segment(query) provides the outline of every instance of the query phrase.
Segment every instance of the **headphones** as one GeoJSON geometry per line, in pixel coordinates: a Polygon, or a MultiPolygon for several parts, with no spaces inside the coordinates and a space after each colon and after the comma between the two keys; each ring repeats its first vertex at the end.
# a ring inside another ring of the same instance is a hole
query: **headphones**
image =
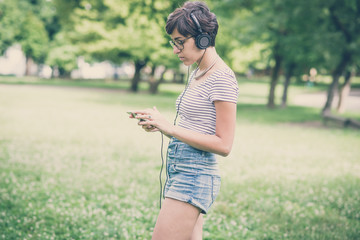
{"type": "Polygon", "coordinates": [[[191,18],[195,24],[199,33],[199,34],[195,36],[195,42],[196,46],[200,49],[205,49],[209,47],[211,43],[211,38],[208,34],[203,32],[201,27],[197,19],[193,13],[191,11],[190,16],[191,18]]]}

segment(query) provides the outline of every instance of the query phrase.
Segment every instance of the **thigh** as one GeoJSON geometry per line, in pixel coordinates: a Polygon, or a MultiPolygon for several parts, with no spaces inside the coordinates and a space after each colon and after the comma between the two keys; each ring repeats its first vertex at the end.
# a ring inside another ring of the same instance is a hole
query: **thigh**
{"type": "Polygon", "coordinates": [[[191,235],[191,240],[202,240],[203,226],[204,219],[203,218],[203,214],[200,214],[198,218],[195,226],[193,230],[192,237],[191,235]]]}
{"type": "Polygon", "coordinates": [[[184,202],[169,198],[166,198],[161,209],[154,229],[153,236],[152,240],[173,239],[177,239],[181,240],[186,239],[190,239],[191,236],[200,213],[199,209],[192,205],[184,202]]]}

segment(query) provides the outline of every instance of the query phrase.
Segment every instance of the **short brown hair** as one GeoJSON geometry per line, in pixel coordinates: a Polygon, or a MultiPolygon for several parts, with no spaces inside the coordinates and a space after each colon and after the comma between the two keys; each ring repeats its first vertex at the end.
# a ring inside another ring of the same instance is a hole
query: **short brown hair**
{"type": "Polygon", "coordinates": [[[203,32],[209,34],[211,41],[210,46],[215,46],[215,40],[218,30],[218,23],[215,14],[210,11],[207,5],[203,2],[197,1],[193,2],[187,1],[189,2],[185,2],[183,6],[174,10],[168,17],[165,29],[168,35],[172,34],[175,29],[182,35],[186,37],[189,36],[195,36],[199,34],[199,32],[195,24],[191,18],[189,13],[191,13],[195,16],[199,23],[203,32]]]}

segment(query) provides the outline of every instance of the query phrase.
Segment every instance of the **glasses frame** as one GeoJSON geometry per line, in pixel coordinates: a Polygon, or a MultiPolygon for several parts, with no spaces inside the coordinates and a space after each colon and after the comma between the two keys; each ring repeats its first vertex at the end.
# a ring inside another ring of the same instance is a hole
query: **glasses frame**
{"type": "Polygon", "coordinates": [[[174,41],[171,39],[169,42],[172,47],[174,47],[175,46],[179,51],[180,49],[180,51],[184,49],[184,45],[186,41],[187,40],[193,37],[194,36],[190,36],[182,40],[178,40],[174,41]]]}

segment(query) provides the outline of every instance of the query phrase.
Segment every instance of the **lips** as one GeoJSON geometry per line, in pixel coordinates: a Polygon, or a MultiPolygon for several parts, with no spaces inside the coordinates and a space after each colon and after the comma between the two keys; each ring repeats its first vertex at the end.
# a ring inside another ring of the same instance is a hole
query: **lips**
{"type": "Polygon", "coordinates": [[[184,61],[186,59],[183,57],[179,57],[180,61],[184,61]]]}

